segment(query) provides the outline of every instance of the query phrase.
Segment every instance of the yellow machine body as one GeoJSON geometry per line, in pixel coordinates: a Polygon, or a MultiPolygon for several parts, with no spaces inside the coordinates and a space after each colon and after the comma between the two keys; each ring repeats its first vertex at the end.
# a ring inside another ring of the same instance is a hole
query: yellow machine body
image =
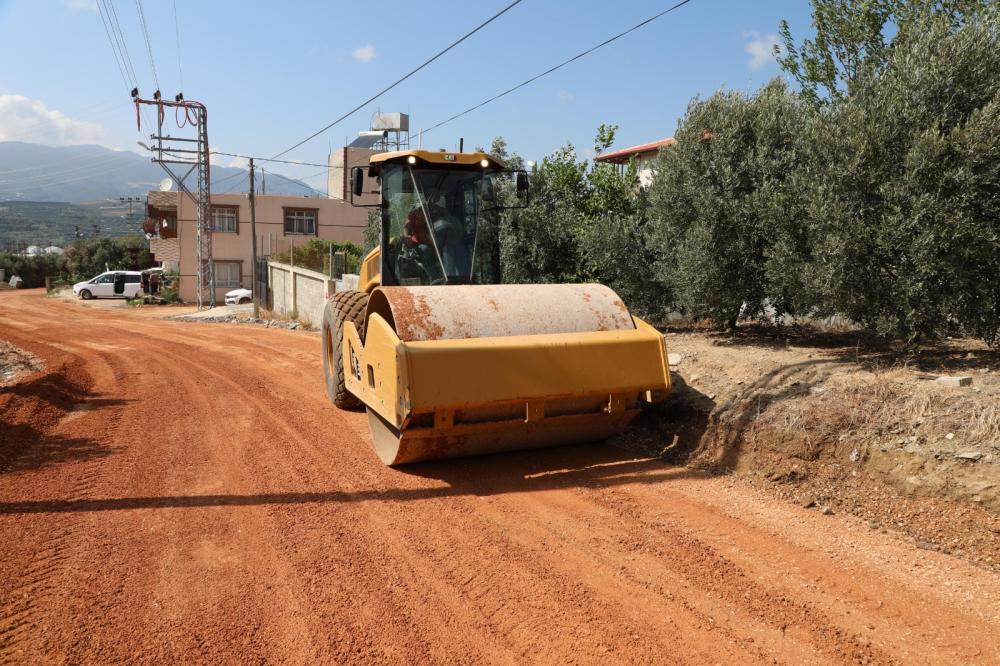
{"type": "Polygon", "coordinates": [[[640,400],[661,400],[671,388],[664,336],[641,320],[631,318],[613,291],[599,285],[465,285],[446,287],[391,287],[374,289],[369,301],[364,340],[352,322],[345,325],[343,356],[347,365],[346,386],[368,407],[376,451],[384,462],[391,465],[425,460],[604,439],[619,433],[638,412],[640,400]],[[478,319],[467,318],[478,310],[478,319]]]}
{"type": "MultiPolygon", "coordinates": [[[[599,440],[619,434],[639,411],[641,402],[663,400],[672,388],[664,336],[642,320],[633,317],[614,291],[599,284],[527,285],[479,284],[447,284],[432,286],[387,286],[382,283],[383,249],[375,248],[362,260],[358,290],[369,294],[362,328],[353,321],[343,321],[341,349],[343,386],[367,408],[376,453],[388,465],[599,440]]],[[[368,176],[383,176],[389,164],[407,164],[424,169],[475,168],[500,171],[504,166],[487,154],[408,150],[372,156],[368,176]]]]}

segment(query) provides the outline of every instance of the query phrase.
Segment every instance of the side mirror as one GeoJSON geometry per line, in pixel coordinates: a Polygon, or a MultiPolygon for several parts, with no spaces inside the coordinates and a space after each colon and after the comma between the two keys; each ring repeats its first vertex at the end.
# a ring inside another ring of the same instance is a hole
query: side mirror
{"type": "Polygon", "coordinates": [[[364,174],[361,167],[353,167],[351,172],[352,192],[354,196],[359,197],[363,194],[364,182],[364,174]]]}
{"type": "Polygon", "coordinates": [[[529,191],[529,182],[527,173],[523,171],[518,171],[515,176],[515,183],[517,196],[521,199],[527,199],[529,191]]]}

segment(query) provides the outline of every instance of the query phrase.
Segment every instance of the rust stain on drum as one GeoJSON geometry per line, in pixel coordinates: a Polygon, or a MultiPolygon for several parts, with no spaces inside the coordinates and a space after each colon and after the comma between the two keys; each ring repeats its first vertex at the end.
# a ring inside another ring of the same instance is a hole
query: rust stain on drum
{"type": "Polygon", "coordinates": [[[397,333],[402,341],[417,341],[620,330],[634,330],[634,324],[625,306],[613,291],[601,285],[585,284],[581,285],[473,285],[418,287],[380,287],[391,309],[397,333]]]}
{"type": "Polygon", "coordinates": [[[385,290],[393,312],[397,333],[403,340],[410,340],[419,339],[432,340],[442,338],[445,329],[432,320],[432,312],[424,297],[405,288],[385,290]]]}

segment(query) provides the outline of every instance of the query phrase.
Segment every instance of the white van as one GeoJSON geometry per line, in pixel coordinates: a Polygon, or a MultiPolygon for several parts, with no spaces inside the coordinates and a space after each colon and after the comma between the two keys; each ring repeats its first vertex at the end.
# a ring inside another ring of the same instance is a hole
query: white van
{"type": "Polygon", "coordinates": [[[109,297],[116,297],[130,299],[135,298],[141,289],[141,271],[108,271],[97,276],[88,281],[80,282],[73,285],[73,293],[84,300],[92,298],[109,297]]]}

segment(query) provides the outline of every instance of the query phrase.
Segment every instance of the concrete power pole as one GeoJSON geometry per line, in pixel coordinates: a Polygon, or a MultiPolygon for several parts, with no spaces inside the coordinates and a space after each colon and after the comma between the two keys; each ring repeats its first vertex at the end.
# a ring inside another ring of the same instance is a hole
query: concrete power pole
{"type": "Polygon", "coordinates": [[[252,252],[252,293],[254,318],[258,320],[260,315],[259,308],[259,287],[258,264],[257,245],[256,224],[255,201],[255,173],[254,160],[251,156],[249,159],[249,198],[251,222],[252,252]]]}

